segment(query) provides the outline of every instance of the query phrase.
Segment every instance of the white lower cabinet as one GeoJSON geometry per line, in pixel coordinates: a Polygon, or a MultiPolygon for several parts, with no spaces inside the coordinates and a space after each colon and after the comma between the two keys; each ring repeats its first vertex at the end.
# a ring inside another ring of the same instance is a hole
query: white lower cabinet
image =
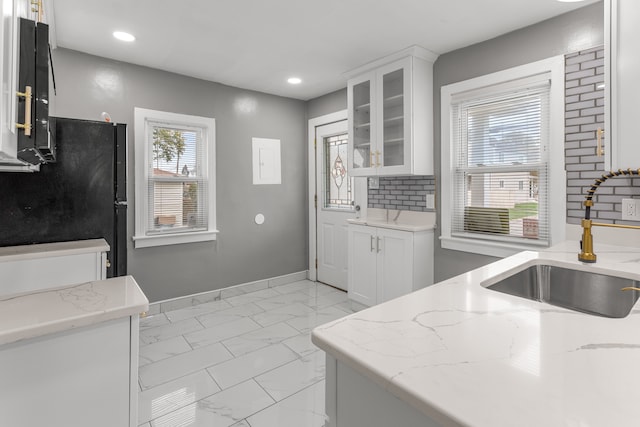
{"type": "Polygon", "coordinates": [[[400,399],[370,379],[327,354],[326,359],[326,386],[325,411],[327,418],[324,427],[387,427],[391,426],[412,427],[436,427],[460,425],[442,414],[438,421],[424,414],[405,401],[400,399]]]}
{"type": "Polygon", "coordinates": [[[363,305],[370,306],[392,299],[429,285],[433,284],[433,230],[415,232],[398,230],[360,225],[350,224],[348,235],[348,292],[349,298],[363,305]]]}
{"type": "Polygon", "coordinates": [[[0,346],[0,426],[25,427],[43,426],[54,427],[135,427],[137,424],[138,315],[82,327],[0,346]]]}

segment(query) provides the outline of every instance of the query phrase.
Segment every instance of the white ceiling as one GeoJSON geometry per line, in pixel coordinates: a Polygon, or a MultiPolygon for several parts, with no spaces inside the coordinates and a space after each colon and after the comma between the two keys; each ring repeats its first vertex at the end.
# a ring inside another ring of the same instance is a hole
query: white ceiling
{"type": "Polygon", "coordinates": [[[554,0],[226,0],[51,0],[53,4],[55,35],[58,46],[131,63],[147,66],[238,87],[305,100],[328,93],[346,86],[344,72],[412,45],[418,45],[440,54],[495,37],[597,1],[589,0],[577,3],[561,3],[554,0]],[[127,44],[113,38],[111,34],[118,29],[136,35],[137,41],[127,44]],[[303,79],[303,83],[294,87],[285,82],[287,78],[295,75],[303,79]]]}

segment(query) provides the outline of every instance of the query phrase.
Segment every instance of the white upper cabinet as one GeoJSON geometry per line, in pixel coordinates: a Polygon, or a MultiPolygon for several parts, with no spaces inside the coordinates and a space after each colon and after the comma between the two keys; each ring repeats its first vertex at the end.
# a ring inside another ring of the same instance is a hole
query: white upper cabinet
{"type": "Polygon", "coordinates": [[[638,41],[640,41],[640,2],[636,0],[605,0],[605,131],[605,169],[614,170],[631,168],[635,169],[640,168],[640,141],[636,127],[640,114],[640,56],[638,52],[638,41]]]}
{"type": "Polygon", "coordinates": [[[52,2],[45,0],[43,6],[43,1],[31,3],[31,0],[2,0],[0,4],[0,9],[2,13],[2,21],[0,21],[0,43],[2,50],[0,57],[0,81],[2,85],[2,93],[0,103],[0,171],[16,171],[27,172],[39,170],[38,166],[30,165],[18,159],[18,132],[25,132],[16,127],[18,116],[18,92],[26,93],[25,88],[19,88],[18,81],[20,46],[19,47],[20,17],[35,21],[48,22],[45,7],[50,8],[52,2]]]}
{"type": "MultiPolygon", "coordinates": [[[[19,18],[38,20],[38,4],[31,5],[30,0],[2,0],[0,4],[2,14],[0,24],[0,43],[2,51],[0,57],[0,80],[2,87],[0,105],[0,171],[26,171],[39,170],[37,166],[28,165],[17,158],[18,135],[19,131],[16,126],[18,114],[18,92],[25,92],[24,88],[18,88],[19,56],[19,18]]],[[[40,17],[43,23],[47,21],[44,16],[45,6],[40,5],[42,13],[40,17]]],[[[51,3],[47,2],[47,7],[51,3]]]]}
{"type": "Polygon", "coordinates": [[[0,58],[0,77],[2,86],[0,112],[0,163],[7,163],[18,167],[23,164],[17,160],[17,130],[15,125],[17,116],[17,104],[16,99],[18,64],[18,17],[26,17],[28,2],[14,0],[0,2],[0,8],[2,8],[2,20],[0,26],[0,36],[2,51],[0,58]]]}
{"type": "Polygon", "coordinates": [[[433,110],[432,97],[433,63],[438,56],[422,48],[413,47],[374,62],[348,73],[348,99],[351,176],[402,175],[433,175],[433,110]]]}

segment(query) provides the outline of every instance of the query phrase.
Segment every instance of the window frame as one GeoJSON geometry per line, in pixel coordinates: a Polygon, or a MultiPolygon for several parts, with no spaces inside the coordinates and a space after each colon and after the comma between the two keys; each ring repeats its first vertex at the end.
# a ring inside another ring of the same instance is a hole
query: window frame
{"type": "Polygon", "coordinates": [[[188,115],[134,107],[135,138],[135,232],[133,239],[135,249],[140,248],[209,241],[214,241],[218,232],[216,224],[216,210],[215,137],[215,118],[188,115]],[[148,222],[149,208],[149,199],[154,196],[149,194],[149,173],[148,162],[151,161],[152,151],[149,141],[150,124],[157,124],[158,122],[179,127],[196,128],[202,131],[202,144],[207,153],[202,158],[206,161],[205,174],[204,178],[207,182],[208,198],[208,224],[206,230],[166,232],[149,234],[148,222]]]}
{"type": "Polygon", "coordinates": [[[564,168],[564,79],[564,55],[559,55],[554,57],[444,86],[441,90],[441,248],[498,257],[506,257],[524,250],[539,250],[565,240],[566,206],[566,174],[564,168]],[[545,246],[537,242],[506,242],[495,239],[474,237],[452,236],[452,215],[454,211],[454,187],[453,172],[456,165],[456,149],[453,139],[452,100],[462,94],[490,94],[492,87],[499,86],[503,87],[513,83],[516,88],[523,81],[547,73],[551,82],[549,97],[549,135],[547,159],[549,190],[548,198],[549,208],[549,241],[545,246]]]}

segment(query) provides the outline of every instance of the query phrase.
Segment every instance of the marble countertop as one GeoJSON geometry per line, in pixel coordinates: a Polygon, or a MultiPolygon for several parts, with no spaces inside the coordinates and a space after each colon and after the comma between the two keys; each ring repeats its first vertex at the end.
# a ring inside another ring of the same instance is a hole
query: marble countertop
{"type": "Polygon", "coordinates": [[[584,264],[577,261],[579,242],[566,242],[543,252],[523,252],[442,282],[316,328],[312,334],[312,341],[336,359],[369,378],[393,394],[444,425],[484,427],[515,426],[637,426],[640,422],[634,399],[640,379],[640,301],[627,318],[617,319],[594,316],[489,290],[482,285],[532,264],[547,263],[640,280],[640,249],[596,245],[597,264],[584,264]]]}
{"type": "Polygon", "coordinates": [[[87,240],[81,240],[64,242],[24,245],[4,247],[0,247],[0,262],[14,261],[56,256],[64,256],[85,253],[110,251],[110,247],[104,239],[91,239],[87,240]]]}
{"type": "Polygon", "coordinates": [[[414,232],[434,230],[436,226],[435,220],[436,216],[435,212],[428,212],[406,211],[368,208],[366,217],[350,219],[347,220],[349,224],[363,225],[414,232]]]}
{"type": "Polygon", "coordinates": [[[0,297],[0,346],[23,340],[137,314],[148,310],[149,302],[131,275],[104,280],[4,297],[0,297]]]}

